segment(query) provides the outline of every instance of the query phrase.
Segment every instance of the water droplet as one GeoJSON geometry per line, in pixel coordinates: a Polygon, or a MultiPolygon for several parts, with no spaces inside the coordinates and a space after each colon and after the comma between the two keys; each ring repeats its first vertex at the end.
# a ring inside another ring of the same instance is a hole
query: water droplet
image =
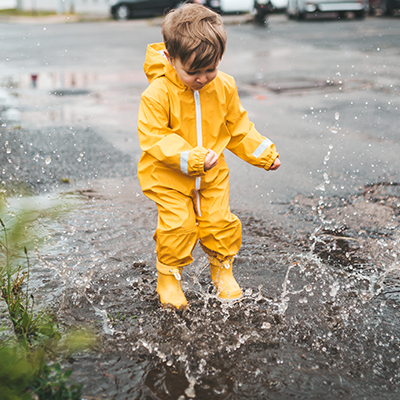
{"type": "Polygon", "coordinates": [[[311,292],[313,288],[312,285],[308,284],[310,285],[306,285],[304,288],[307,292],[311,292]]]}
{"type": "Polygon", "coordinates": [[[336,127],[332,127],[329,129],[332,133],[336,133],[334,134],[338,133],[338,128],[336,127]]]}
{"type": "Polygon", "coordinates": [[[341,113],[337,112],[335,114],[335,120],[339,120],[340,116],[340,114],[341,113]]]}
{"type": "Polygon", "coordinates": [[[338,282],[335,282],[331,287],[330,293],[329,293],[331,297],[335,297],[337,294],[340,288],[340,286],[338,282]]]}
{"type": "Polygon", "coordinates": [[[269,329],[271,328],[271,324],[268,322],[264,322],[261,327],[261,329],[269,329]]]}
{"type": "Polygon", "coordinates": [[[306,304],[308,302],[307,298],[300,298],[299,301],[299,303],[304,304],[306,304]]]}
{"type": "Polygon", "coordinates": [[[45,160],[46,165],[47,164],[50,164],[52,160],[51,157],[52,156],[48,156],[45,160]]]}

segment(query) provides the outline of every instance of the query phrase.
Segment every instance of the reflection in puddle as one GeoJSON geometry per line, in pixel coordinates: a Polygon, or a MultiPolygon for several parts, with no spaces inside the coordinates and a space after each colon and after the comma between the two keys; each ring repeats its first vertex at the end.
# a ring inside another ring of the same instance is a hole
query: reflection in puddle
{"type": "Polygon", "coordinates": [[[99,126],[103,125],[120,126],[125,128],[133,124],[132,117],[136,115],[141,92],[147,87],[147,81],[143,73],[132,71],[122,71],[115,73],[110,73],[62,71],[50,71],[17,76],[1,77],[1,84],[9,98],[13,98],[12,105],[6,107],[4,111],[11,115],[6,118],[12,126],[19,126],[26,128],[61,125],[99,126]]]}
{"type": "MultiPolygon", "coordinates": [[[[101,355],[79,355],[72,367],[84,385],[84,395],[142,399],[197,399],[368,398],[395,398],[400,384],[398,352],[400,348],[399,316],[399,225],[377,238],[399,213],[395,210],[388,216],[384,204],[375,208],[379,221],[361,212],[372,200],[386,194],[398,202],[400,197],[394,188],[368,187],[364,194],[341,200],[329,199],[332,205],[323,209],[325,221],[330,220],[333,226],[342,224],[340,211],[345,217],[350,207],[358,212],[358,219],[346,218],[347,229],[321,226],[318,213],[314,230],[306,237],[287,231],[285,227],[271,229],[268,223],[248,215],[241,215],[244,232],[242,249],[235,263],[236,274],[245,294],[242,300],[231,305],[219,302],[213,292],[205,257],[196,249],[196,261],[184,271],[183,287],[191,306],[184,313],[160,308],[156,295],[155,253],[151,237],[156,224],[156,210],[144,198],[129,182],[114,183],[115,196],[95,188],[77,212],[72,212],[52,234],[56,246],[41,259],[64,277],[63,300],[58,303],[58,315],[64,323],[97,326],[104,338],[101,355]]],[[[315,200],[298,198],[290,212],[315,215],[315,200]]],[[[58,287],[55,275],[49,286],[58,287]]]]}
{"type": "Polygon", "coordinates": [[[111,83],[125,82],[126,83],[140,83],[141,80],[137,74],[131,72],[111,73],[86,72],[84,71],[79,72],[65,70],[67,71],[45,72],[22,75],[15,77],[2,77],[2,84],[5,89],[25,89],[34,88],[38,90],[48,90],[77,88],[86,89],[95,89],[111,83]]]}

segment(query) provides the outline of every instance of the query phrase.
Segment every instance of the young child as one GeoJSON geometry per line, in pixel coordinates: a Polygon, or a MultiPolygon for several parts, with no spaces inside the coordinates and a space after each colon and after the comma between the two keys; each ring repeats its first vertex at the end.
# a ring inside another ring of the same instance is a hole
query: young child
{"type": "Polygon", "coordinates": [[[232,273],[232,262],[241,245],[241,224],[238,218],[231,213],[229,205],[229,171],[222,152],[226,148],[252,165],[269,170],[277,170],[281,164],[274,145],[270,140],[260,135],[249,120],[246,112],[240,103],[234,78],[216,69],[225,51],[226,34],[221,17],[206,7],[196,4],[186,4],[180,8],[173,10],[166,15],[162,27],[163,43],[148,45],[144,69],[150,84],[142,94],[139,113],[138,126],[140,145],[143,152],[138,165],[138,177],[144,194],[156,203],[158,210],[158,225],[154,236],[157,254],[157,290],[162,305],[170,305],[177,308],[186,307],[187,301],[180,284],[182,269],[193,261],[192,252],[198,240],[209,258],[211,279],[220,299],[233,300],[242,297],[242,292],[232,273]]]}

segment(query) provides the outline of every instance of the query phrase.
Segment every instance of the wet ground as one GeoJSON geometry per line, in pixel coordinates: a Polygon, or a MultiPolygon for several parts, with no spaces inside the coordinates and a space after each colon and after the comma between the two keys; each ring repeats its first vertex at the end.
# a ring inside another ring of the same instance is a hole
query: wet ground
{"type": "MultiPolygon", "coordinates": [[[[369,50],[378,32],[395,28],[392,20],[379,26],[372,20],[371,42],[350,37],[343,52],[332,43],[329,51],[320,50],[325,39],[313,36],[316,25],[303,25],[308,44],[298,51],[295,22],[285,23],[282,18],[271,29],[272,37],[252,27],[230,28],[231,46],[240,50],[241,58],[236,60],[234,52],[228,53],[224,63],[238,77],[239,89],[252,118],[276,137],[285,163],[279,174],[263,177],[232,160],[232,209],[243,222],[243,246],[234,263],[235,275],[246,295],[233,305],[219,302],[213,293],[205,257],[200,249],[195,249],[195,262],[184,271],[183,285],[191,307],[184,312],[161,309],[156,295],[155,248],[152,237],[156,222],[156,208],[142,195],[134,173],[139,152],[130,126],[125,125],[136,111],[140,91],[146,84],[137,72],[116,74],[102,68],[100,75],[64,73],[63,78],[45,68],[35,90],[26,71],[4,85],[0,115],[2,185],[12,194],[30,192],[29,202],[41,206],[61,201],[71,206],[54,221],[42,218],[38,235],[44,237],[44,245],[36,255],[31,277],[38,306],[50,306],[64,326],[95,327],[102,341],[92,352],[76,355],[69,361],[75,381],[83,383],[85,399],[129,399],[398,399],[400,390],[399,355],[399,297],[400,185],[398,177],[397,105],[398,99],[397,55],[395,45],[383,44],[382,61],[369,50]],[[304,74],[314,75],[301,53],[321,56],[314,83],[342,72],[344,83],[304,89],[304,74]],[[261,75],[243,74],[246,62],[261,75]],[[267,65],[271,80],[268,84],[260,66],[267,65]],[[254,58],[249,47],[251,38],[257,44],[254,58]],[[349,79],[355,65],[361,79],[349,79]],[[258,50],[267,38],[270,52],[258,50]],[[341,66],[329,66],[341,54],[341,66]],[[285,75],[290,68],[294,69],[291,82],[285,75]],[[373,60],[370,65],[363,63],[367,54],[373,60]],[[376,80],[372,79],[375,71],[381,72],[376,80]],[[392,73],[381,73],[389,66],[392,73]]],[[[340,26],[333,22],[327,29],[341,32],[349,28],[347,20],[340,26]]],[[[109,33],[129,28],[136,32],[135,25],[113,25],[109,33]]],[[[55,53],[38,50],[47,61],[55,63],[55,53]]],[[[24,199],[10,198],[11,209],[20,207],[24,199]]],[[[76,26],[70,35],[81,35],[85,26],[76,26]]],[[[143,24],[139,28],[154,35],[156,30],[143,24]]],[[[355,24],[354,31],[363,31],[365,25],[355,24]]],[[[74,64],[77,54],[64,62],[74,64]]],[[[109,28],[92,25],[90,30],[109,28]]],[[[41,35],[32,27],[33,36],[41,35]]]]}
{"type": "Polygon", "coordinates": [[[97,327],[103,340],[95,353],[76,355],[70,362],[77,378],[83,383],[86,398],[147,399],[284,399],[288,398],[311,399],[397,399],[400,387],[399,364],[399,267],[398,263],[400,187],[396,185],[376,185],[346,199],[298,198],[283,211],[287,221],[294,225],[301,224],[305,234],[268,222],[250,214],[239,214],[243,223],[243,246],[235,262],[235,273],[245,293],[244,299],[230,306],[219,302],[212,291],[205,257],[198,248],[195,262],[185,270],[183,285],[191,306],[185,313],[161,309],[155,291],[156,280],[154,247],[151,238],[156,216],[154,208],[143,197],[131,179],[114,179],[98,182],[88,191],[80,191],[79,207],[51,229],[54,244],[50,252],[43,252],[36,270],[36,296],[54,308],[63,325],[97,327]],[[138,192],[133,201],[129,194],[138,192]]]}
{"type": "MultiPolygon", "coordinates": [[[[399,183],[370,185],[345,198],[331,197],[298,196],[288,205],[283,205],[275,221],[267,221],[254,213],[237,210],[243,224],[243,246],[235,262],[235,274],[246,295],[240,302],[228,305],[217,300],[212,290],[206,259],[200,249],[196,249],[196,261],[185,270],[183,284],[191,306],[187,311],[177,312],[160,308],[155,291],[156,282],[154,245],[151,238],[156,223],[156,209],[144,198],[133,176],[121,176],[124,170],[107,168],[107,162],[99,163],[88,154],[85,162],[98,174],[110,173],[113,177],[98,179],[81,169],[85,184],[77,182],[66,192],[61,184],[56,193],[39,189],[32,199],[42,203],[58,197],[72,205],[72,210],[63,214],[54,222],[43,220],[41,224],[47,231],[45,245],[38,254],[32,274],[37,304],[51,308],[64,326],[96,327],[102,342],[93,352],[75,355],[69,362],[76,380],[84,384],[84,398],[141,399],[334,399],[397,399],[400,391],[399,362],[399,269],[400,187],[399,183]]],[[[119,158],[104,141],[96,142],[110,157],[110,168],[119,158]]],[[[58,174],[54,171],[40,172],[50,180],[58,174]]],[[[15,208],[23,200],[11,199],[10,205],[15,208]]],[[[27,170],[19,169],[23,178],[28,176],[27,170]]],[[[12,150],[9,160],[18,155],[12,150]]],[[[44,166],[46,162],[44,156],[39,158],[44,166]]]]}

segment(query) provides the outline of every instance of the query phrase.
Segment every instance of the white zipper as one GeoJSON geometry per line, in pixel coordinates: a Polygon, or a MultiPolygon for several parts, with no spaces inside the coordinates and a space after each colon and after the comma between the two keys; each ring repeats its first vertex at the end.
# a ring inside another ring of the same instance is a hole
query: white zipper
{"type": "MultiPolygon", "coordinates": [[[[197,143],[198,147],[203,145],[202,136],[202,132],[201,111],[200,98],[199,93],[198,91],[194,91],[195,106],[196,112],[196,125],[197,139],[197,143]]],[[[200,197],[199,193],[201,182],[201,177],[197,177],[195,181],[195,189],[197,204],[197,210],[200,217],[201,217],[200,202],[200,197]]]]}

